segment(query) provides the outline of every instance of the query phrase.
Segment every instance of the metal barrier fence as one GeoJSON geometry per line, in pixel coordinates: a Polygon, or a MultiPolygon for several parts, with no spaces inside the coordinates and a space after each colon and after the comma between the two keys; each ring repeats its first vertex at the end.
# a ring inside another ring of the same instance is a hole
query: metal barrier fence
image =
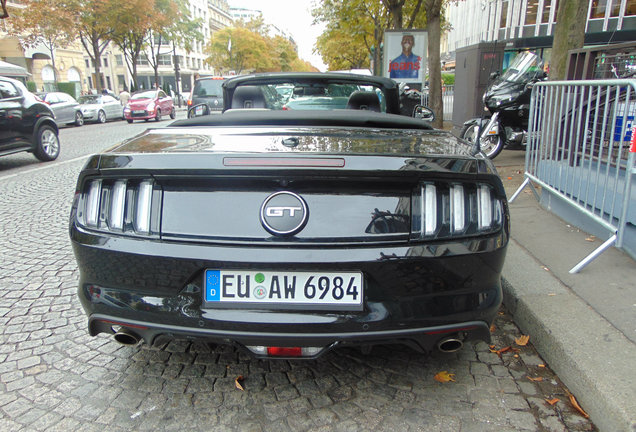
{"type": "Polygon", "coordinates": [[[632,181],[636,180],[636,126],[636,79],[622,80],[600,80],[545,82],[536,84],[532,91],[524,182],[510,199],[511,204],[525,186],[530,185],[535,195],[539,199],[533,183],[540,186],[578,211],[583,213],[609,232],[610,238],[573,268],[569,272],[576,273],[611,246],[622,247],[628,223],[631,230],[636,224],[636,197],[632,197],[632,181]]]}
{"type": "MultiPolygon", "coordinates": [[[[446,85],[442,88],[443,110],[443,120],[448,121],[452,121],[453,109],[454,86],[450,85],[446,85]]],[[[424,90],[422,93],[422,105],[429,107],[428,100],[428,90],[424,90]]]]}

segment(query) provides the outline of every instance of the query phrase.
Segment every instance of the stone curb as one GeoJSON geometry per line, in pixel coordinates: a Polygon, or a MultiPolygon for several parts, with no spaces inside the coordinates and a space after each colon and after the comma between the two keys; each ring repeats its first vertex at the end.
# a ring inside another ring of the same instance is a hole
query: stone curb
{"type": "Polygon", "coordinates": [[[543,358],[576,397],[579,403],[587,412],[601,432],[636,432],[636,345],[628,339],[558,279],[520,245],[511,238],[503,273],[504,302],[517,324],[524,333],[530,335],[530,340],[543,358]]]}

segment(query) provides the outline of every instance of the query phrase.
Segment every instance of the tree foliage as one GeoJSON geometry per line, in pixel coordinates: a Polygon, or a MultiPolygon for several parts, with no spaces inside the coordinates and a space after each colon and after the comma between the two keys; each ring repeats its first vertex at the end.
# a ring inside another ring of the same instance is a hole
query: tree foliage
{"type": "Polygon", "coordinates": [[[373,72],[377,75],[382,73],[382,51],[384,32],[391,29],[402,29],[425,28],[428,32],[429,102],[436,116],[435,127],[442,127],[443,111],[441,88],[440,44],[443,14],[442,10],[445,0],[323,0],[312,12],[315,22],[326,24],[326,29],[318,39],[315,49],[321,56],[330,69],[353,69],[369,63],[362,56],[373,58],[373,72]]]}
{"type": "Polygon", "coordinates": [[[94,84],[98,92],[101,92],[103,84],[101,80],[101,55],[111,41],[117,21],[117,14],[122,5],[119,0],[65,0],[65,7],[67,7],[73,18],[79,38],[85,50],[93,62],[94,66],[94,84]]]}
{"type": "Polygon", "coordinates": [[[317,70],[308,63],[298,58],[297,52],[290,40],[280,36],[267,36],[267,28],[260,19],[246,23],[240,21],[233,27],[226,27],[214,33],[206,46],[205,50],[208,55],[206,62],[223,74],[232,71],[237,74],[248,72],[300,71],[317,70]]]}
{"type": "Polygon", "coordinates": [[[62,2],[51,0],[27,0],[24,8],[15,8],[12,12],[12,17],[8,22],[9,35],[19,37],[22,46],[32,47],[43,44],[49,52],[54,72],[54,81],[58,81],[56,66],[55,52],[56,48],[65,48],[74,38],[73,16],[64,6],[62,2]]]}
{"type": "Polygon", "coordinates": [[[320,36],[316,45],[316,49],[330,69],[349,69],[362,64],[369,64],[361,60],[362,56],[373,58],[374,73],[379,75],[381,70],[382,54],[378,47],[382,47],[385,29],[399,29],[424,28],[426,23],[426,16],[423,10],[423,0],[325,0],[311,11],[315,22],[326,24],[326,31],[320,36]],[[334,44],[329,44],[330,40],[338,40],[342,43],[340,51],[334,44]]]}

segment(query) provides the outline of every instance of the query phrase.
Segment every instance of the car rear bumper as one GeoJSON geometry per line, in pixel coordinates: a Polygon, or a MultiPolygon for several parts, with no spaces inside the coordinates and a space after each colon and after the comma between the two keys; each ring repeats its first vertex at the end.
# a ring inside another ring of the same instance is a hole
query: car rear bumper
{"type": "MultiPolygon", "coordinates": [[[[370,346],[382,344],[403,344],[421,352],[430,352],[441,344],[450,339],[464,341],[482,340],[490,342],[490,333],[489,324],[483,321],[473,321],[428,327],[371,331],[363,329],[331,333],[314,332],[274,331],[245,331],[189,327],[127,319],[99,314],[89,316],[89,331],[92,336],[102,333],[114,333],[116,328],[125,328],[131,334],[149,344],[176,339],[196,340],[237,346],[249,350],[250,347],[316,347],[321,349],[309,358],[316,358],[334,348],[345,346],[370,346]]],[[[256,357],[266,358],[270,356],[256,354],[256,357]]]]}
{"type": "Polygon", "coordinates": [[[160,337],[202,339],[218,343],[276,346],[315,346],[328,347],[345,344],[405,343],[423,351],[431,350],[444,336],[456,335],[463,340],[489,340],[489,326],[496,314],[502,299],[500,277],[508,237],[504,232],[486,237],[432,245],[344,247],[297,248],[189,244],[109,237],[86,232],[73,225],[71,231],[74,251],[80,270],[79,298],[89,318],[89,330],[92,335],[111,332],[111,327],[127,327],[150,344],[160,337]],[[291,310],[281,307],[265,309],[249,308],[209,308],[203,302],[203,271],[214,268],[243,268],[300,271],[361,271],[364,276],[364,300],[362,310],[291,310]]]}

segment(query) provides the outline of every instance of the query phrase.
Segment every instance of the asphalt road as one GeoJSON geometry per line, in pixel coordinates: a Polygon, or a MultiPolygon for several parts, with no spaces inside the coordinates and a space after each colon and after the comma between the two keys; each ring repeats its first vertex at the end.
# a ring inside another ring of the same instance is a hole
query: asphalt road
{"type": "Polygon", "coordinates": [[[61,156],[54,162],[40,163],[30,154],[18,154],[0,158],[0,354],[0,431],[121,431],[134,430],[277,431],[299,430],[338,431],[372,430],[383,431],[593,431],[595,427],[567,404],[567,391],[531,346],[517,346],[514,341],[521,334],[503,309],[493,327],[493,347],[483,343],[466,346],[457,353],[425,356],[399,346],[377,347],[367,356],[352,348],[335,351],[316,361],[257,361],[230,347],[178,341],[159,347],[124,347],[104,335],[92,338],[87,334],[86,319],[76,297],[78,273],[67,235],[68,216],[77,174],[88,156],[142,131],[149,126],[166,126],[169,119],[157,124],[115,122],[61,130],[61,156]],[[454,382],[439,383],[433,377],[442,370],[454,374],[454,382]],[[244,391],[237,388],[234,381],[241,375],[244,391]],[[562,401],[552,406],[545,401],[556,397],[562,401]],[[490,351],[513,347],[498,354],[490,351]]]}

